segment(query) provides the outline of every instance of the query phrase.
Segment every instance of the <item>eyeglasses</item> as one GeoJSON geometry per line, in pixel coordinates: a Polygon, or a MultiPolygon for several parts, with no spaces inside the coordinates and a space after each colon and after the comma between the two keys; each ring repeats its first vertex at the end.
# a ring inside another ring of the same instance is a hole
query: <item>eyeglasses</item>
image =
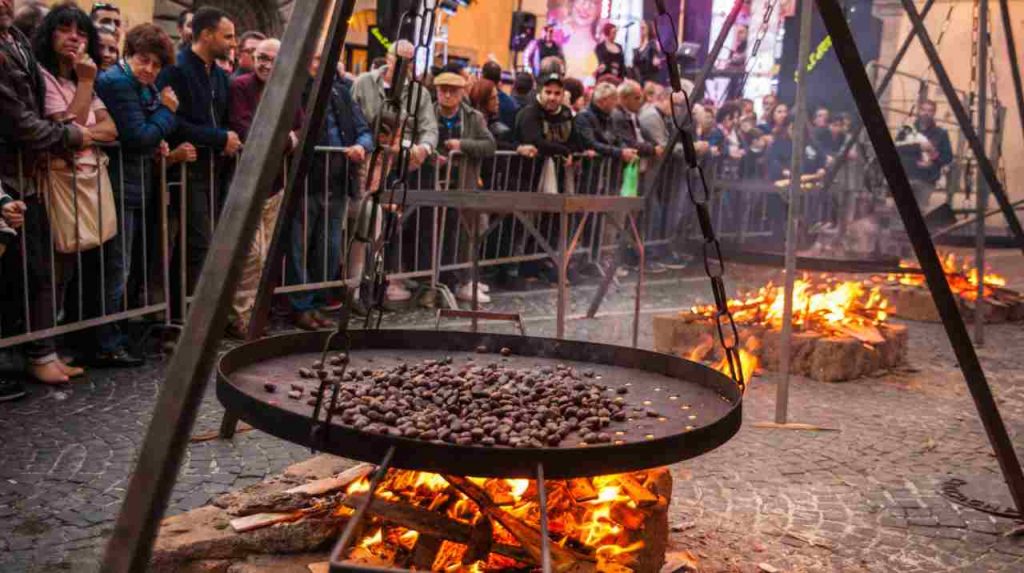
{"type": "Polygon", "coordinates": [[[264,54],[260,54],[255,57],[255,61],[262,63],[268,63],[272,64],[276,61],[276,57],[274,57],[264,54]]]}

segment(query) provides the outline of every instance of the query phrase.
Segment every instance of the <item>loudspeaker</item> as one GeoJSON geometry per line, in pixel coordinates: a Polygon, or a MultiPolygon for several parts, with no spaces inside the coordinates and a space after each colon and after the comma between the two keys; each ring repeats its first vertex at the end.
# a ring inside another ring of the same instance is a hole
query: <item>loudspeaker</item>
{"type": "Polygon", "coordinates": [[[535,37],[536,31],[536,16],[528,12],[517,11],[513,13],[510,42],[509,46],[512,51],[523,51],[535,37]]]}

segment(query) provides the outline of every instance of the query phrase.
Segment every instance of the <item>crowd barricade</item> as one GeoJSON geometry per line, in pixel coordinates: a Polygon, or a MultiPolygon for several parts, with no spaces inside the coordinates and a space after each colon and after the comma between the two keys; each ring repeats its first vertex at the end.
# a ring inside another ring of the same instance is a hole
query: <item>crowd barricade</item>
{"type": "Polygon", "coordinates": [[[0,259],[0,349],[148,315],[162,315],[165,322],[171,320],[167,314],[167,205],[165,194],[141,193],[141,203],[129,205],[127,196],[114,190],[114,181],[121,190],[131,182],[123,166],[138,161],[137,183],[145,188],[164,179],[164,162],[128,155],[118,144],[103,144],[71,155],[40,154],[33,157],[31,170],[19,153],[20,172],[6,192],[27,203],[24,226],[17,230],[17,237],[0,259]],[[106,164],[108,177],[97,176],[106,164]],[[117,162],[121,169],[111,169],[108,162],[117,162]]]}
{"type": "MultiPolygon", "coordinates": [[[[200,149],[197,162],[169,165],[164,159],[128,155],[116,144],[97,149],[120,163],[121,170],[107,170],[123,190],[132,171],[142,189],[140,205],[127,205],[126,193],[115,193],[117,232],[100,248],[59,254],[43,212],[35,212],[18,236],[18,246],[7,251],[4,267],[12,272],[0,280],[4,294],[0,335],[0,349],[140,317],[168,326],[179,325],[198,281],[197,254],[207,250],[221,212],[235,161],[200,149]],[[45,261],[23,257],[29,237],[38,238],[38,233],[47,233],[45,261]],[[66,286],[63,296],[54,290],[47,305],[34,304],[39,281],[66,286]],[[140,168],[127,170],[122,167],[135,160],[140,168]],[[34,307],[49,309],[42,320],[34,307]],[[134,224],[123,213],[139,216],[134,224]]],[[[349,240],[349,223],[369,183],[378,183],[365,164],[349,163],[344,148],[317,147],[309,175],[299,189],[298,205],[292,220],[292,236],[279,260],[265,263],[281,265],[281,281],[274,292],[287,295],[357,285],[367,262],[366,248],[357,244],[349,260],[342,260],[349,240]],[[334,261],[347,271],[344,277],[334,261]]],[[[587,154],[575,155],[571,160],[524,157],[513,151],[500,151],[489,157],[475,160],[457,152],[430,161],[411,173],[405,187],[412,190],[620,195],[623,191],[623,163],[618,159],[587,154]]],[[[460,211],[411,203],[390,210],[398,219],[385,267],[391,278],[426,280],[436,285],[444,273],[464,273],[471,265],[467,222],[460,211]]],[[[526,202],[522,213],[490,215],[479,228],[479,263],[482,267],[517,264],[549,259],[539,240],[522,226],[523,216],[557,248],[558,219],[548,214],[530,214],[526,202]]],[[[622,245],[610,241],[605,219],[589,219],[575,257],[593,263],[622,245]]],[[[676,197],[652,197],[656,210],[649,216],[651,228],[673,226],[659,205],[680,203],[676,197]]],[[[638,194],[648,196],[656,171],[652,164],[640,173],[638,194]]],[[[43,183],[51,178],[48,161],[32,179],[43,183]]],[[[283,188],[289,166],[285,160],[275,189],[283,188]]],[[[97,191],[99,195],[112,191],[104,180],[97,191]]],[[[72,177],[72,196],[78,198],[77,179],[72,177]]],[[[18,183],[18,190],[30,188],[28,177],[18,183]]],[[[29,210],[46,208],[32,199],[29,210]]],[[[571,226],[578,225],[581,215],[572,214],[571,226]]],[[[383,199],[399,203],[400,193],[383,199]]],[[[110,206],[99,200],[99,210],[110,206]]]]}

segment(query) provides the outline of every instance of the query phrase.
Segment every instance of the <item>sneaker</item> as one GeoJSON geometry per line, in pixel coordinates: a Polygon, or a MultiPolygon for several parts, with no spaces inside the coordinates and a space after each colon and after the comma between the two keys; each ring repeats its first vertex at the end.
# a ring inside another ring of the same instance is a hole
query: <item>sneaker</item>
{"type": "Polygon", "coordinates": [[[388,284],[385,295],[388,302],[404,302],[410,300],[412,297],[412,293],[403,285],[401,281],[390,280],[388,284]]]}
{"type": "Polygon", "coordinates": [[[681,270],[686,268],[689,264],[689,258],[684,256],[673,253],[661,263],[664,267],[671,270],[681,270]]]}
{"type": "Polygon", "coordinates": [[[12,380],[0,379],[0,402],[14,401],[28,395],[22,383],[12,380]]]}
{"type": "Polygon", "coordinates": [[[650,261],[645,264],[645,272],[648,274],[658,274],[663,273],[668,271],[667,267],[663,264],[657,261],[650,261]]]}
{"type": "Polygon", "coordinates": [[[630,272],[628,269],[623,266],[621,266],[616,269],[615,274],[616,278],[625,278],[629,276],[630,272]]]}
{"type": "MultiPolygon", "coordinates": [[[[462,285],[457,289],[456,296],[457,299],[464,302],[472,302],[473,298],[473,294],[472,283],[467,283],[462,285]]],[[[478,303],[482,304],[491,303],[491,298],[483,290],[483,288],[477,288],[477,299],[478,303]]]]}

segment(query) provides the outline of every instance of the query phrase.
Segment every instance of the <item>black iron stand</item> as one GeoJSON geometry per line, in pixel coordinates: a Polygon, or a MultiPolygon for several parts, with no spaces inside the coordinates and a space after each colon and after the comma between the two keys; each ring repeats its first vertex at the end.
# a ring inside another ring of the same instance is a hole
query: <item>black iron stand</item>
{"type": "MultiPolygon", "coordinates": [[[[264,199],[269,195],[281,162],[271,159],[283,157],[292,121],[301,104],[301,96],[307,80],[307,71],[332,3],[326,0],[304,0],[298,2],[285,32],[278,61],[257,112],[247,150],[242,154],[195,296],[196,302],[191,308],[175,354],[171,358],[123,505],[105,554],[102,570],[106,573],[142,572],[148,569],[153,543],[181,464],[227,320],[228,304],[236,289],[244,255],[253,237],[264,199]]],[[[321,66],[311,109],[322,110],[330,83],[323,76],[333,77],[355,2],[348,0],[336,2],[330,15],[331,43],[321,66]]],[[[298,152],[301,164],[308,164],[317,138],[310,136],[308,124],[298,152]]],[[[290,186],[306,175],[296,168],[290,186]]]]}
{"type": "MultiPolygon", "coordinates": [[[[896,152],[894,143],[842,10],[836,0],[816,0],[821,15],[830,36],[845,77],[879,161],[906,229],[972,397],[1018,511],[1024,512],[1024,475],[973,345],[957,306],[923,217],[912,191],[908,178],[896,152]]],[[[911,0],[903,0],[923,41],[928,39],[911,0]]],[[[931,45],[930,57],[938,72],[941,66],[931,45]]],[[[948,78],[943,71],[942,76],[948,85],[948,78]]],[[[950,105],[958,101],[951,97],[950,105]]]]}

